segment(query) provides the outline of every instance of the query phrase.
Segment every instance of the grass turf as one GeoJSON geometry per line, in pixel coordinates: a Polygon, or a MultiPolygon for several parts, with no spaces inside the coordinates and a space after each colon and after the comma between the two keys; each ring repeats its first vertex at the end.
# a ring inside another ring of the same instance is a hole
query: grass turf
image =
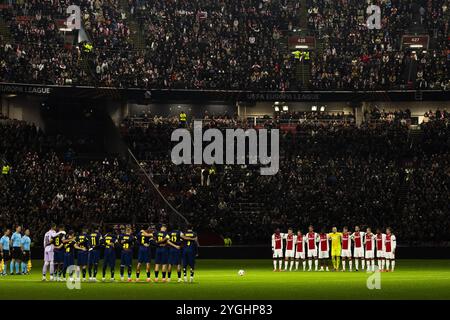
{"type": "MultiPolygon", "coordinates": [[[[9,299],[182,299],[221,299],[225,300],[246,299],[410,299],[450,299],[450,260],[398,260],[395,273],[380,273],[381,290],[369,290],[366,285],[369,274],[360,272],[272,272],[272,260],[198,260],[195,280],[193,284],[176,283],[176,273],[172,275],[172,283],[145,283],[145,272],[141,274],[141,283],[113,282],[86,283],[82,282],[80,290],[69,290],[64,282],[41,282],[42,261],[34,261],[31,275],[0,277],[0,300],[9,299]],[[237,274],[239,269],[245,270],[246,274],[242,277],[237,274]]],[[[115,279],[119,278],[117,267],[115,279]]]]}

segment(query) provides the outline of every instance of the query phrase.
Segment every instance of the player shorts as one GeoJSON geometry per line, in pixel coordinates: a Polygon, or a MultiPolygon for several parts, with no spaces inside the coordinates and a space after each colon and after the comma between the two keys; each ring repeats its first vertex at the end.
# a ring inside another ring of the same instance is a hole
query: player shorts
{"type": "Polygon", "coordinates": [[[296,252],[295,257],[295,259],[300,259],[304,260],[305,258],[305,252],[296,252]]]}
{"type": "Polygon", "coordinates": [[[350,258],[352,257],[351,249],[342,249],[341,253],[341,257],[350,258]]]}
{"type": "Polygon", "coordinates": [[[364,258],[364,250],[361,246],[360,248],[354,248],[354,258],[364,258]]]}
{"type": "Polygon", "coordinates": [[[116,259],[116,254],[115,249],[105,249],[104,254],[104,264],[108,266],[112,269],[116,268],[115,267],[116,259]]]}
{"type": "Polygon", "coordinates": [[[54,260],[54,254],[53,250],[47,251],[48,250],[44,250],[44,261],[47,262],[53,262],[54,260]]]}
{"type": "Polygon", "coordinates": [[[380,250],[377,250],[377,254],[376,252],[377,258],[384,258],[385,256],[385,252],[380,250]]]}
{"type": "Polygon", "coordinates": [[[317,248],[315,249],[308,249],[307,257],[310,258],[315,257],[313,258],[317,258],[317,248]]]}
{"type": "Polygon", "coordinates": [[[159,247],[156,249],[155,258],[155,264],[168,264],[168,261],[169,251],[167,247],[159,247]]]}
{"type": "Polygon", "coordinates": [[[132,264],[132,251],[130,250],[122,250],[121,255],[121,266],[131,266],[132,264]]]}
{"type": "Polygon", "coordinates": [[[88,256],[88,263],[91,264],[98,264],[100,260],[100,254],[99,250],[90,250],[88,256]]]}
{"type": "Polygon", "coordinates": [[[395,254],[392,252],[385,252],[385,259],[395,259],[395,254]]]}
{"type": "Polygon", "coordinates": [[[88,252],[86,251],[79,251],[77,254],[77,265],[82,266],[84,266],[88,264],[88,252]]]}
{"type": "Polygon", "coordinates": [[[329,257],[329,252],[327,251],[319,251],[319,259],[328,259],[329,257]]]}
{"type": "Polygon", "coordinates": [[[21,260],[22,256],[22,251],[20,247],[13,247],[12,250],[12,259],[17,260],[21,260]]]}
{"type": "Polygon", "coordinates": [[[331,256],[333,257],[337,257],[335,256],[340,257],[341,255],[341,248],[335,248],[331,250],[331,256]]]}
{"type": "Polygon", "coordinates": [[[22,253],[22,261],[24,262],[28,262],[30,259],[30,251],[25,251],[25,249],[22,253]]]}
{"type": "Polygon", "coordinates": [[[64,253],[64,269],[65,269],[71,266],[75,265],[74,258],[74,254],[70,253],[64,253]]]}
{"type": "Polygon", "coordinates": [[[285,258],[294,258],[295,254],[295,251],[293,250],[286,250],[285,253],[285,258]]]}
{"type": "Polygon", "coordinates": [[[273,258],[282,258],[283,256],[283,254],[282,249],[274,249],[273,252],[273,258]]]}
{"type": "Polygon", "coordinates": [[[374,250],[367,250],[365,253],[365,258],[368,259],[373,259],[375,256],[374,250]]]}
{"type": "Polygon", "coordinates": [[[149,247],[141,246],[139,247],[138,256],[138,263],[142,263],[140,264],[146,263],[144,264],[150,263],[151,260],[150,249],[149,247]]]}
{"type": "Polygon", "coordinates": [[[64,251],[60,250],[55,250],[54,253],[54,263],[64,263],[64,255],[65,255],[64,251]]]}
{"type": "Polygon", "coordinates": [[[10,255],[10,251],[8,250],[3,250],[3,258],[4,262],[6,262],[10,261],[11,257],[10,255]]]}
{"type": "Polygon", "coordinates": [[[195,253],[193,250],[187,249],[189,250],[183,250],[182,257],[183,266],[185,269],[188,265],[189,266],[192,268],[196,267],[195,266],[195,253]]]}
{"type": "Polygon", "coordinates": [[[177,265],[181,264],[181,251],[178,249],[174,248],[170,248],[169,251],[169,264],[172,265],[177,265]]]}

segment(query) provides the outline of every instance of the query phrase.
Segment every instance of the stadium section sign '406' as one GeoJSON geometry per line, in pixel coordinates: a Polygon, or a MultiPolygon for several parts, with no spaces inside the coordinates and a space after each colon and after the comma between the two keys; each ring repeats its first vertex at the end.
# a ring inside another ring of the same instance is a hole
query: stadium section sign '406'
{"type": "Polygon", "coordinates": [[[0,92],[5,93],[15,93],[13,94],[21,93],[38,94],[47,95],[51,94],[51,88],[42,86],[33,86],[6,84],[0,84],[0,92]]]}

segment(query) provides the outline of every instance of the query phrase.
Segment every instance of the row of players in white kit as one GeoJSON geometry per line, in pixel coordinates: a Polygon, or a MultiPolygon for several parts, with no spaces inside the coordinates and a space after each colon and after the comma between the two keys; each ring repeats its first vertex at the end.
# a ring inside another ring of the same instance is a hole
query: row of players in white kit
{"type": "Polygon", "coordinates": [[[330,247],[329,242],[331,242],[331,255],[334,271],[338,271],[340,264],[340,259],[342,256],[342,271],[346,271],[346,262],[349,261],[349,270],[353,271],[353,259],[355,262],[355,270],[359,271],[359,260],[361,260],[361,266],[363,271],[367,261],[367,271],[375,271],[375,260],[378,259],[378,271],[394,271],[395,267],[395,261],[396,239],[390,228],[386,228],[386,233],[382,233],[379,228],[374,235],[369,227],[366,232],[361,231],[357,225],[353,233],[349,232],[345,226],[342,233],[337,231],[334,227],[331,233],[325,233],[324,228],[321,233],[315,233],[311,225],[307,234],[304,236],[300,230],[295,235],[290,227],[287,233],[281,233],[278,228],[272,236],[272,243],[274,271],[277,271],[277,258],[279,263],[279,270],[282,271],[282,264],[284,241],[286,242],[284,258],[285,258],[285,270],[287,270],[290,261],[290,270],[292,270],[294,259],[297,271],[300,260],[302,260],[304,272],[306,269],[306,262],[305,258],[308,258],[309,267],[308,271],[312,271],[312,264],[314,259],[315,267],[315,271],[318,271],[319,261],[321,265],[321,270],[328,269],[328,260],[330,257],[330,247]],[[353,243],[353,255],[352,252],[352,241],[353,243]]]}

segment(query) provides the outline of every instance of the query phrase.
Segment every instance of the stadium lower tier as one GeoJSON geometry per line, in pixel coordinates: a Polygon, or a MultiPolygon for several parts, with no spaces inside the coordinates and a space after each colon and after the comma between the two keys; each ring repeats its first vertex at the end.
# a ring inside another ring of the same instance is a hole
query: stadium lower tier
{"type": "Polygon", "coordinates": [[[39,292],[39,299],[55,299],[66,300],[89,299],[127,299],[131,300],[142,299],[156,300],[163,299],[219,299],[223,300],[256,299],[298,299],[302,300],[317,299],[450,299],[450,260],[397,260],[396,272],[382,273],[351,272],[306,272],[300,271],[272,272],[272,260],[199,260],[194,283],[179,283],[175,281],[170,283],[124,282],[96,282],[98,283],[82,282],[79,289],[69,289],[65,282],[41,282],[42,260],[34,260],[31,274],[26,276],[12,276],[0,277],[0,299],[34,299],[39,292]],[[238,274],[239,270],[245,270],[243,277],[238,274]]]}

